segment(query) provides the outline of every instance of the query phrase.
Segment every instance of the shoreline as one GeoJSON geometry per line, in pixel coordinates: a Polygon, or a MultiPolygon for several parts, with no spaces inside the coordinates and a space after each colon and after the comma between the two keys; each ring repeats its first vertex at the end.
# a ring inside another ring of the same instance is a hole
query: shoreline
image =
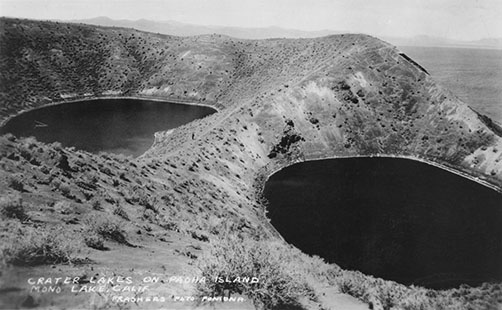
{"type": "MultiPolygon", "coordinates": [[[[309,159],[291,161],[287,166],[283,166],[266,173],[260,181],[264,184],[259,184],[260,188],[259,194],[263,196],[263,190],[266,183],[272,175],[286,168],[298,163],[314,161],[328,160],[333,159],[356,158],[392,158],[412,160],[433,166],[465,178],[472,181],[489,188],[501,194],[502,194],[502,186],[495,184],[476,176],[471,175],[461,170],[436,162],[421,157],[409,155],[399,155],[377,154],[372,155],[342,155],[321,157],[309,159]]],[[[255,179],[259,182],[260,175],[255,179]]]]}
{"type": "Polygon", "coordinates": [[[144,100],[174,104],[181,104],[206,107],[214,109],[216,114],[222,110],[216,107],[216,102],[204,103],[197,102],[196,100],[192,100],[180,98],[171,98],[169,97],[163,98],[159,96],[137,95],[129,95],[125,96],[115,95],[101,95],[97,96],[89,96],[76,99],[76,97],[68,98],[68,100],[54,101],[49,102],[36,107],[26,108],[16,112],[15,114],[7,115],[4,119],[0,121],[0,128],[6,125],[8,121],[24,113],[25,113],[48,107],[79,102],[107,99],[118,100],[122,99],[135,100],[144,100]]]}

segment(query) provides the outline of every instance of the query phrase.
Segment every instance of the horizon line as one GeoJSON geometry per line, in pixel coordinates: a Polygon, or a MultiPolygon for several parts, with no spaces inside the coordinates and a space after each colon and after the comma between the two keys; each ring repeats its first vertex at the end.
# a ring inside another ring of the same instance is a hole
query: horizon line
{"type": "MultiPolygon", "coordinates": [[[[275,28],[283,30],[303,32],[308,33],[329,32],[333,32],[332,34],[350,34],[360,33],[383,38],[402,39],[413,39],[421,37],[432,39],[447,40],[452,42],[443,42],[448,46],[465,43],[474,43],[485,40],[502,40],[502,37],[483,37],[472,40],[463,40],[437,36],[426,34],[425,33],[406,36],[398,36],[379,34],[357,32],[353,32],[346,30],[335,30],[326,28],[317,30],[307,30],[296,28],[292,28],[275,25],[270,25],[263,27],[226,26],[213,24],[209,25],[199,24],[194,23],[182,22],[175,20],[159,20],[143,18],[137,19],[116,19],[103,15],[81,19],[58,19],[44,18],[42,19],[26,17],[0,15],[0,18],[23,19],[27,20],[61,22],[73,23],[77,22],[85,24],[86,21],[91,21],[95,19],[104,18],[114,22],[122,21],[133,22],[145,21],[157,23],[176,23],[189,26],[193,26],[215,28],[222,28],[255,30],[275,28]]],[[[486,46],[485,47],[493,47],[498,49],[502,49],[502,44],[486,46]]],[[[113,27],[126,28],[130,27],[118,26],[113,27]]],[[[88,25],[103,26],[103,25],[88,24],[88,25]]],[[[475,47],[483,47],[481,44],[475,47]]],[[[146,31],[140,29],[135,30],[146,31]]]]}

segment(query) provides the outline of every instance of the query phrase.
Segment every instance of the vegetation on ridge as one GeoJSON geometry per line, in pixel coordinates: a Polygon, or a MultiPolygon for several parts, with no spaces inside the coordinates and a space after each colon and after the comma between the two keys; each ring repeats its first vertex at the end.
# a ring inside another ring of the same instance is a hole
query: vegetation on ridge
{"type": "MultiPolygon", "coordinates": [[[[265,240],[273,235],[263,214],[258,182],[270,173],[295,161],[322,157],[364,155],[410,155],[449,165],[487,179],[495,184],[501,184],[501,141],[465,106],[435,84],[428,75],[403,59],[394,48],[369,36],[345,35],[306,40],[279,40],[245,41],[215,35],[183,38],[150,34],[133,30],[2,18],[0,24],[0,120],[24,110],[60,101],[109,95],[120,96],[130,95],[169,98],[175,97],[217,104],[221,112],[157,136],[155,145],[143,156],[136,159],[110,154],[92,154],[55,144],[47,145],[30,138],[0,136],[0,195],[19,195],[22,199],[13,198],[2,206],[2,252],[4,262],[56,263],[73,261],[81,255],[64,247],[58,248],[46,238],[55,227],[64,226],[89,255],[103,257],[117,248],[115,260],[132,253],[146,253],[144,248],[128,246],[146,244],[158,251],[151,254],[157,267],[166,256],[184,258],[176,267],[189,268],[199,256],[202,272],[224,274],[218,264],[227,265],[234,273],[248,273],[239,263],[256,263],[255,273],[277,271],[272,280],[292,286],[290,292],[265,286],[250,287],[236,286],[228,289],[242,292],[263,306],[321,302],[322,283],[384,309],[486,309],[502,301],[500,284],[488,284],[478,287],[439,291],[406,286],[328,265],[318,258],[309,257],[281,243],[272,242],[269,249],[283,259],[279,261],[263,251],[254,239],[265,240]],[[35,229],[41,236],[33,248],[13,248],[14,241],[35,229]],[[227,225],[245,241],[229,244],[238,237],[224,235],[227,225]],[[311,296],[310,300],[301,300],[303,294],[311,296]]],[[[220,294],[222,286],[199,287],[202,292],[220,294]]],[[[110,262],[104,268],[112,269],[116,261],[110,262]]],[[[121,264],[122,271],[131,269],[121,264]]]]}
{"type": "Polygon", "coordinates": [[[361,272],[344,270],[335,265],[329,265],[320,258],[308,256],[282,242],[267,240],[242,239],[231,234],[224,234],[211,241],[209,250],[202,256],[198,258],[198,265],[203,275],[209,279],[217,277],[231,281],[239,277],[241,282],[234,283],[207,281],[198,284],[198,295],[203,296],[231,296],[235,294],[243,294],[251,298],[258,309],[272,309],[278,306],[304,305],[319,300],[320,288],[329,286],[336,287],[339,292],[351,295],[369,304],[372,309],[434,310],[447,309],[489,309],[502,301],[502,283],[485,283],[478,287],[463,286],[459,288],[440,291],[413,286],[409,287],[392,281],[387,281],[362,274],[361,272]],[[242,277],[254,277],[259,279],[258,283],[242,281],[242,277]]]}

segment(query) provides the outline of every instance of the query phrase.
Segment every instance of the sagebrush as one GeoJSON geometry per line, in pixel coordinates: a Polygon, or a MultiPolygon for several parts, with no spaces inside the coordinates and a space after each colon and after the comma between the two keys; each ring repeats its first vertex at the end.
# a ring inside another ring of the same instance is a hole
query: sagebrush
{"type": "Polygon", "coordinates": [[[281,242],[268,240],[247,240],[231,235],[227,235],[211,241],[209,251],[199,259],[199,267],[204,277],[208,280],[203,283],[199,283],[197,288],[199,296],[222,296],[226,291],[229,295],[234,293],[246,295],[252,300],[257,308],[268,309],[278,306],[298,305],[302,298],[315,298],[313,290],[306,281],[306,271],[295,264],[296,252],[290,247],[281,242]],[[250,277],[255,277],[259,279],[258,283],[245,282],[227,283],[221,283],[214,281],[215,277],[232,280],[237,278],[250,277]]]}
{"type": "Polygon", "coordinates": [[[74,241],[63,234],[55,230],[43,231],[35,231],[31,230],[17,236],[16,240],[4,245],[1,250],[2,258],[6,263],[15,265],[30,266],[48,264],[71,263],[75,261],[76,246],[74,241]]]}

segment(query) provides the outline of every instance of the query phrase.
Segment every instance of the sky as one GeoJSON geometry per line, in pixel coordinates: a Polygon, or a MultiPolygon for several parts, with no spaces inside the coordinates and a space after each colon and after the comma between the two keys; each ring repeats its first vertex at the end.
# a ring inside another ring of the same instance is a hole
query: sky
{"type": "Polygon", "coordinates": [[[260,27],[277,26],[302,30],[329,30],[365,33],[378,36],[410,37],[418,35],[426,35],[461,40],[475,40],[483,38],[502,38],[502,0],[134,0],[0,0],[0,16],[42,19],[74,20],[105,16],[115,19],[127,19],[132,20],[145,19],[161,21],[175,21],[193,24],[246,27],[260,27]]]}

